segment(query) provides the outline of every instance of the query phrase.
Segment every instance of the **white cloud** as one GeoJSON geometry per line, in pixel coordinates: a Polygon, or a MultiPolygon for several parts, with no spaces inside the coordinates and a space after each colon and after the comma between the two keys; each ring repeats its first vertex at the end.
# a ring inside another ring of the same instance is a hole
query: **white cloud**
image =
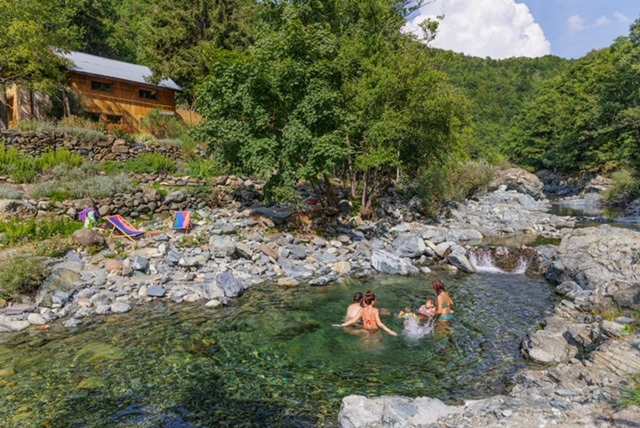
{"type": "Polygon", "coordinates": [[[585,21],[581,16],[577,15],[573,15],[569,17],[567,21],[569,25],[570,30],[573,32],[577,32],[582,31],[588,28],[585,21]]]}
{"type": "Polygon", "coordinates": [[[621,22],[626,23],[630,22],[631,20],[629,17],[624,14],[619,12],[614,12],[616,13],[613,13],[614,18],[621,22]]]}
{"type": "Polygon", "coordinates": [[[612,23],[612,22],[609,18],[605,16],[601,16],[595,21],[594,26],[597,27],[605,26],[612,23]]]}
{"type": "MultiPolygon", "coordinates": [[[[606,26],[612,23],[611,19],[606,16],[602,16],[598,18],[591,24],[586,21],[579,15],[573,15],[568,18],[567,22],[572,33],[576,33],[584,31],[593,28],[601,27],[606,26]]],[[[619,21],[624,22],[624,19],[628,19],[625,15],[618,13],[614,13],[614,17],[616,17],[619,21]]]]}
{"type": "Polygon", "coordinates": [[[411,17],[405,27],[405,31],[420,35],[419,23],[428,18],[434,19],[438,15],[445,15],[440,25],[436,39],[432,42],[431,46],[463,53],[474,56],[499,59],[513,57],[537,57],[549,54],[551,47],[540,26],[536,23],[527,6],[512,0],[436,0],[434,3],[424,6],[417,15],[411,17]]]}

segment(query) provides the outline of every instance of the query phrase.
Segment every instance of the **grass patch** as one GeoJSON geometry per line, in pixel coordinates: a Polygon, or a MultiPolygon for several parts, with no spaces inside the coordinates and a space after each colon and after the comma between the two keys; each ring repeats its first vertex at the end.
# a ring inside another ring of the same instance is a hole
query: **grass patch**
{"type": "Polygon", "coordinates": [[[631,377],[630,381],[631,387],[622,389],[622,396],[618,403],[617,403],[619,407],[640,406],[640,373],[637,373],[631,377]]]}
{"type": "Polygon", "coordinates": [[[43,260],[37,257],[11,256],[0,260],[0,296],[7,299],[16,300],[25,295],[32,297],[36,294],[42,282],[49,274],[49,270],[45,265],[43,260]]]}
{"type": "Polygon", "coordinates": [[[2,243],[5,246],[9,246],[36,241],[41,241],[55,237],[61,237],[63,238],[71,236],[75,231],[83,227],[82,223],[76,221],[65,219],[60,220],[56,219],[51,219],[39,220],[31,219],[30,220],[3,222],[0,223],[0,231],[4,236],[2,243]]]}
{"type": "Polygon", "coordinates": [[[14,183],[30,183],[35,181],[41,173],[50,169],[61,166],[70,167],[78,167],[84,163],[84,159],[79,155],[75,155],[66,149],[62,149],[57,151],[52,150],[48,151],[40,157],[34,157],[24,154],[21,155],[16,148],[9,148],[8,150],[4,144],[0,144],[0,174],[7,175],[11,178],[14,183]]]}
{"type": "Polygon", "coordinates": [[[205,179],[219,176],[220,172],[218,166],[215,161],[208,159],[196,158],[189,161],[186,170],[186,175],[196,178],[201,179],[205,179]]]}

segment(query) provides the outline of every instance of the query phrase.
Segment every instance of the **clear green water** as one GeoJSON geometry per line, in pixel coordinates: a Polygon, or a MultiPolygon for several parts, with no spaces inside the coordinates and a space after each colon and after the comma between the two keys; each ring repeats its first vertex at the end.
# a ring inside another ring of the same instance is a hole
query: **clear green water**
{"type": "MultiPolygon", "coordinates": [[[[92,324],[70,334],[57,324],[48,332],[27,332],[4,338],[0,346],[0,427],[222,427],[226,426],[293,427],[335,426],[342,396],[353,394],[373,396],[388,394],[437,397],[450,403],[508,391],[514,371],[527,365],[519,355],[518,346],[526,330],[554,307],[551,287],[539,280],[513,275],[440,275],[457,304],[451,331],[440,332],[417,341],[378,333],[370,337],[354,336],[330,324],[340,322],[354,292],[370,288],[378,295],[378,307],[396,313],[407,305],[416,307],[433,294],[430,283],[435,277],[417,279],[382,277],[368,283],[287,289],[275,286],[255,287],[229,307],[213,311],[200,306],[187,307],[155,302],[120,316],[96,317],[92,324]]],[[[402,322],[389,316],[382,319],[393,330],[402,331],[402,322]]]]}

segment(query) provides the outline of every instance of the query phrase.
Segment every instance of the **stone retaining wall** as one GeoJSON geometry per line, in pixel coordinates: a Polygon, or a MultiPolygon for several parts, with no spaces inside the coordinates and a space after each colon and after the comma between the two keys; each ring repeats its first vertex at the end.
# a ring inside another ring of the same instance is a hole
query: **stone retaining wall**
{"type": "MultiPolygon", "coordinates": [[[[92,162],[98,162],[111,160],[116,161],[124,161],[138,158],[141,153],[160,153],[174,160],[184,159],[184,154],[180,145],[176,144],[151,143],[147,144],[126,141],[107,134],[103,139],[96,141],[88,141],[79,136],[75,136],[63,131],[45,132],[40,133],[32,132],[20,132],[12,130],[6,131],[0,131],[0,144],[4,144],[6,148],[16,148],[20,153],[38,157],[50,150],[68,149],[72,154],[77,154],[92,162]]],[[[196,156],[201,157],[205,155],[204,151],[197,149],[196,156]]]]}

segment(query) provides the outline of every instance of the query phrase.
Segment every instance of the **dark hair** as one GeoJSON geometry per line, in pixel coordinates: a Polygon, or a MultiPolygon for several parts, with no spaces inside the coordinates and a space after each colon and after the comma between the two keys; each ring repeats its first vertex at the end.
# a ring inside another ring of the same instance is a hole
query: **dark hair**
{"type": "Polygon", "coordinates": [[[426,303],[427,303],[431,302],[435,304],[435,300],[434,298],[431,298],[427,299],[426,303]]]}
{"type": "Polygon", "coordinates": [[[363,298],[363,294],[360,292],[356,292],[353,297],[353,301],[357,303],[362,303],[363,298]]]}
{"type": "Polygon", "coordinates": [[[446,291],[443,282],[439,280],[436,280],[431,283],[436,294],[437,295],[439,295],[441,292],[446,291]]]}
{"type": "Polygon", "coordinates": [[[365,295],[364,297],[364,301],[366,305],[371,305],[373,301],[377,300],[376,299],[375,294],[370,290],[368,290],[365,295]]]}

